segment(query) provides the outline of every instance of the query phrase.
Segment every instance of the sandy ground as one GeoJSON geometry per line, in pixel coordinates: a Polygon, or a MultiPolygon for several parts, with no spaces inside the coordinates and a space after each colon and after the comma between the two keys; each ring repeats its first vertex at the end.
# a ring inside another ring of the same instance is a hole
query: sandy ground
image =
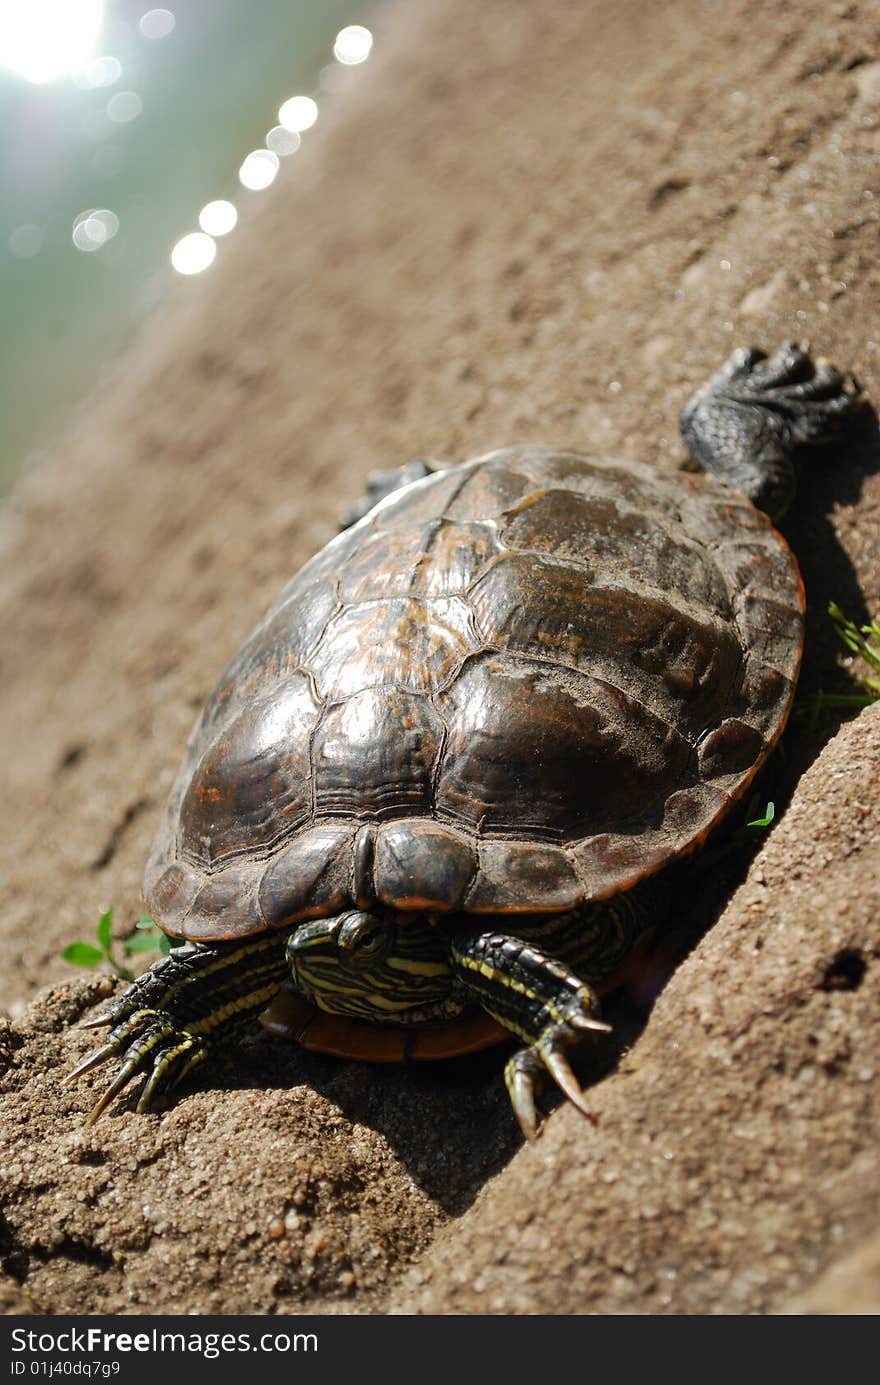
{"type": "MultiPolygon", "coordinates": [[[[293,570],[329,538],[369,472],[419,454],[454,460],[508,443],[547,441],[675,468],[683,459],[675,422],[682,402],[736,344],[808,338],[880,399],[877,329],[880,112],[879,13],[869,4],[571,2],[400,0],[380,13],[374,59],[347,74],[313,135],[202,281],[177,285],[52,451],[23,477],[2,522],[2,909],[2,1287],[8,1312],[796,1312],[877,1311],[878,961],[880,716],[869,711],[832,738],[835,722],[793,721],[777,790],[790,803],[717,924],[676,973],[651,1014],[620,1012],[631,1045],[595,1091],[598,1127],[560,1109],[537,1144],[523,1149],[501,1085],[499,1054],[406,1072],[335,1062],[257,1035],[160,1118],[117,1109],[87,1133],[82,1125],[96,1082],[60,1089],[58,1079],[89,1043],[71,1025],[112,983],[72,973],[59,954],[112,903],[120,936],[139,917],[142,867],[191,722],[222,666],[293,570]]],[[[824,608],[832,597],[857,620],[880,609],[878,446],[869,434],[813,472],[784,529],[801,557],[810,605],[803,697],[843,679],[824,608]]]]}

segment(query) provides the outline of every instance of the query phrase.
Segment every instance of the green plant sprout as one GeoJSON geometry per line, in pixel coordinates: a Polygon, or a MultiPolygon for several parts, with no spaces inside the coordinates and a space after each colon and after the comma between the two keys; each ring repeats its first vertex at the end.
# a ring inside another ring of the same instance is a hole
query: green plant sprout
{"type": "Polygon", "coordinates": [[[692,869],[695,873],[704,874],[711,872],[723,861],[733,854],[748,848],[754,849],[756,843],[772,824],[775,818],[775,803],[767,800],[762,812],[760,806],[762,801],[757,794],[752,794],[744,814],[746,820],[733,830],[723,834],[720,839],[712,843],[698,855],[692,869]]]}
{"type": "MultiPolygon", "coordinates": [[[[842,641],[850,651],[862,659],[873,668],[880,672],[880,624],[876,621],[858,627],[849,620],[834,602],[829,602],[828,612],[842,641]]],[[[856,679],[867,690],[869,702],[880,698],[880,678],[856,679]]]]}
{"type": "MultiPolygon", "coordinates": [[[[134,974],[126,967],[120,964],[113,955],[112,924],[113,910],[109,909],[100,915],[96,931],[97,946],[89,942],[77,941],[70,944],[63,950],[62,956],[65,961],[79,967],[92,969],[106,962],[121,979],[131,982],[135,979],[134,974]]],[[[167,955],[173,943],[158,927],[152,918],[145,914],[136,922],[134,935],[122,941],[123,952],[128,956],[144,952],[157,952],[167,955]]]]}
{"type": "MultiPolygon", "coordinates": [[[[876,621],[860,626],[848,618],[833,600],[827,607],[828,614],[841,641],[850,653],[860,658],[873,669],[880,671],[880,624],[876,621]]],[[[800,714],[808,716],[811,726],[815,726],[822,712],[827,709],[849,712],[858,711],[880,699],[880,678],[859,678],[850,673],[850,678],[861,691],[850,693],[826,693],[820,689],[807,703],[800,714]]]]}
{"type": "Polygon", "coordinates": [[[717,850],[721,856],[732,850],[751,845],[771,826],[775,818],[775,805],[773,801],[767,801],[762,812],[760,807],[762,800],[757,794],[753,794],[749,801],[744,814],[745,820],[716,847],[710,849],[710,855],[717,850]]]}
{"type": "Polygon", "coordinates": [[[744,827],[747,829],[767,829],[772,823],[775,816],[775,804],[770,800],[766,805],[763,815],[760,817],[747,822],[744,827]]]}

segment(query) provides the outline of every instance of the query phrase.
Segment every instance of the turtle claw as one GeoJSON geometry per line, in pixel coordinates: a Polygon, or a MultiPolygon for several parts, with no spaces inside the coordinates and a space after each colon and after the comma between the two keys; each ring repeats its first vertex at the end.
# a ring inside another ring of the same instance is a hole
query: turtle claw
{"type": "MultiPolygon", "coordinates": [[[[120,1052],[127,1040],[131,1039],[143,1025],[154,1017],[155,1012],[147,1009],[136,1009],[111,1034],[106,1043],[90,1054],[62,1079],[62,1085],[69,1085],[82,1075],[100,1065],[120,1052]]],[[[117,1016],[102,1016],[100,1020],[101,1025],[114,1022],[117,1016]]],[[[92,1020],[78,1027],[83,1028],[98,1028],[98,1020],[92,1020]]]]}
{"type": "Polygon", "coordinates": [[[114,1024],[114,1016],[110,1013],[105,1013],[80,1022],[77,1027],[85,1030],[108,1026],[114,1024]]]}
{"type": "MultiPolygon", "coordinates": [[[[110,1035],[106,1043],[89,1055],[61,1080],[65,1086],[113,1057],[123,1055],[124,1061],[85,1121],[88,1126],[94,1124],[110,1103],[140,1070],[149,1069],[148,1077],[137,1104],[137,1111],[142,1114],[153,1107],[157,1097],[172,1089],[205,1055],[205,1047],[201,1039],[177,1028],[169,1016],[160,1011],[143,1007],[131,1011],[110,1035]]],[[[98,1027],[94,1021],[88,1027],[98,1027]]]]}
{"type": "Polygon", "coordinates": [[[534,1090],[534,1076],[528,1065],[527,1060],[530,1050],[519,1050],[508,1062],[505,1069],[505,1079],[512,1106],[523,1134],[527,1140],[533,1141],[537,1138],[538,1122],[534,1090]]]}
{"type": "MultiPolygon", "coordinates": [[[[593,1123],[597,1123],[597,1116],[587,1107],[584,1093],[561,1049],[557,1047],[550,1047],[541,1050],[541,1056],[546,1068],[566,1097],[583,1115],[593,1123]]],[[[609,1026],[602,1026],[607,1030],[609,1026]]]]}
{"type": "Polygon", "coordinates": [[[517,1121],[526,1139],[533,1141],[538,1134],[539,1120],[536,1108],[536,1092],[550,1077],[570,1103],[593,1124],[598,1124],[598,1118],[588,1105],[586,1096],[570,1066],[565,1050],[577,1036],[577,1031],[590,1030],[605,1033],[611,1032],[611,1025],[579,1012],[564,1023],[548,1026],[530,1047],[520,1049],[512,1055],[505,1068],[505,1081],[517,1121]]]}
{"type": "Polygon", "coordinates": [[[613,1032],[611,1024],[584,1013],[576,1013],[570,1017],[568,1022],[574,1027],[579,1030],[608,1034],[613,1032]]]}
{"type": "Polygon", "coordinates": [[[103,1093],[87,1117],[85,1123],[86,1127],[93,1125],[98,1119],[115,1096],[123,1089],[135,1072],[137,1064],[129,1060],[120,1069],[113,1080],[103,1093]]]}
{"type": "Polygon", "coordinates": [[[160,1020],[147,1030],[133,1043],[123,1064],[88,1116],[86,1126],[94,1124],[112,1101],[142,1069],[149,1068],[149,1074],[136,1105],[137,1114],[147,1113],[155,1107],[158,1099],[170,1092],[194,1066],[203,1060],[206,1050],[200,1038],[185,1034],[160,1020]]]}
{"type": "Polygon", "coordinates": [[[523,1134],[527,1140],[534,1141],[537,1137],[539,1125],[535,1096],[536,1088],[549,1075],[572,1105],[593,1124],[597,1124],[597,1116],[587,1105],[585,1096],[560,1046],[558,1036],[554,1036],[546,1041],[518,1051],[508,1061],[505,1071],[505,1081],[514,1111],[523,1134]]]}
{"type": "Polygon", "coordinates": [[[814,364],[808,352],[796,343],[786,342],[770,357],[751,349],[735,351],[727,363],[687,402],[680,419],[682,435],[695,460],[728,487],[743,492],[772,519],[778,519],[785,511],[795,492],[797,449],[832,444],[853,428],[865,405],[858,384],[847,379],[824,358],[814,364]]]}
{"type": "Polygon", "coordinates": [[[61,1079],[61,1086],[71,1085],[76,1079],[100,1065],[115,1055],[119,1052],[119,1044],[112,1040],[92,1052],[75,1067],[61,1079]]]}

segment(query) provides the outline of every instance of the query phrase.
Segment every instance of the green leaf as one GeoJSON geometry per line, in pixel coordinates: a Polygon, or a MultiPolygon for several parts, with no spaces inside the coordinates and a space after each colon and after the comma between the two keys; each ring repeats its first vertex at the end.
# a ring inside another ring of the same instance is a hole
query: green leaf
{"type": "Polygon", "coordinates": [[[92,968],[102,963],[106,957],[106,953],[100,949],[90,944],[79,941],[67,946],[61,955],[65,961],[81,967],[92,968]]]}
{"type": "Polygon", "coordinates": [[[136,927],[150,933],[153,946],[163,955],[167,956],[175,944],[181,940],[170,938],[148,914],[144,914],[137,922],[136,927]]]}
{"type": "Polygon", "coordinates": [[[97,937],[104,954],[109,957],[111,948],[112,908],[101,914],[97,928],[97,937]]]}
{"type": "Polygon", "coordinates": [[[139,933],[125,941],[123,945],[127,954],[154,951],[160,953],[167,950],[163,945],[167,940],[166,936],[151,917],[145,914],[137,922],[135,926],[139,933]]]}
{"type": "Polygon", "coordinates": [[[129,954],[148,952],[156,952],[160,950],[160,942],[158,936],[142,933],[125,940],[123,944],[124,951],[129,954]]]}
{"type": "Polygon", "coordinates": [[[764,816],[750,821],[746,825],[750,828],[757,828],[761,829],[769,827],[773,822],[775,814],[775,804],[771,801],[767,803],[764,816]]]}
{"type": "Polygon", "coordinates": [[[134,927],[140,932],[123,942],[124,951],[129,954],[154,951],[167,956],[173,943],[149,915],[143,914],[134,927]]]}

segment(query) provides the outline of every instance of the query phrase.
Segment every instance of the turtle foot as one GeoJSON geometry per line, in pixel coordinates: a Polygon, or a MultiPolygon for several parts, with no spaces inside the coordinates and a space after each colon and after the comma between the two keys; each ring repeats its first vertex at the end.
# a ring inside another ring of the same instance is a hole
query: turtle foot
{"type": "Polygon", "coordinates": [[[91,1113],[88,1123],[95,1122],[110,1102],[136,1075],[147,1074],[137,1105],[138,1113],[156,1108],[207,1055],[209,1047],[221,1047],[266,1006],[288,973],[283,948],[275,935],[261,935],[251,940],[211,945],[187,945],[173,950],[136,979],[106,1010],[80,1027],[113,1026],[104,1044],[85,1059],[63,1080],[67,1083],[116,1056],[123,1060],[112,1082],[91,1113]]]}
{"type": "Polygon", "coordinates": [[[841,373],[823,357],[815,360],[796,343],[786,342],[770,357],[755,348],[740,348],[688,403],[682,413],[680,423],[683,438],[696,461],[732,489],[744,492],[761,509],[774,518],[784,513],[795,491],[794,455],[799,447],[824,445],[844,437],[863,408],[863,400],[857,385],[848,385],[841,373]]]}
{"type": "Polygon", "coordinates": [[[528,1044],[513,1055],[505,1068],[505,1080],[517,1119],[527,1139],[534,1139],[539,1128],[535,1093],[551,1078],[570,1101],[589,1119],[595,1119],[565,1056],[591,1032],[608,1033],[611,1027],[599,1018],[599,1000],[592,987],[560,961],[519,937],[492,933],[465,933],[453,937],[451,955],[463,991],[477,1000],[490,1015],[528,1044]]]}
{"type": "Polygon", "coordinates": [[[849,418],[862,401],[858,389],[848,390],[843,376],[826,358],[817,358],[815,364],[807,352],[796,343],[786,342],[770,357],[755,349],[742,349],[734,353],[725,367],[727,390],[731,397],[777,410],[790,421],[795,443],[824,443],[831,440],[840,429],[841,421],[849,418]]]}
{"type": "Polygon", "coordinates": [[[152,1109],[179,1084],[188,1073],[206,1057],[207,1046],[201,1038],[177,1027],[169,1014],[145,1007],[132,1010],[112,1031],[106,1043],[90,1054],[63,1079],[64,1086],[71,1083],[87,1072],[116,1057],[122,1057],[123,1061],[113,1079],[88,1116],[86,1124],[92,1125],[112,1101],[136,1075],[147,1071],[147,1080],[140,1094],[136,1108],[139,1114],[152,1109]]]}

